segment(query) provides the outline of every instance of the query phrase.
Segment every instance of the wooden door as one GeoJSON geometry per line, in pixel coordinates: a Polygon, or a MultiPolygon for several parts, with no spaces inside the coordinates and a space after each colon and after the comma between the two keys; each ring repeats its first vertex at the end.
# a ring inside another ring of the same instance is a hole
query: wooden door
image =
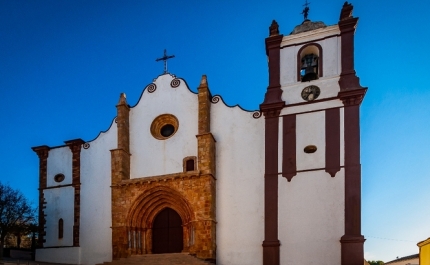
{"type": "Polygon", "coordinates": [[[152,241],[152,253],[177,253],[182,251],[183,247],[183,233],[182,222],[181,218],[177,212],[170,208],[165,208],[156,216],[153,225],[152,234],[153,232],[152,241]]]}

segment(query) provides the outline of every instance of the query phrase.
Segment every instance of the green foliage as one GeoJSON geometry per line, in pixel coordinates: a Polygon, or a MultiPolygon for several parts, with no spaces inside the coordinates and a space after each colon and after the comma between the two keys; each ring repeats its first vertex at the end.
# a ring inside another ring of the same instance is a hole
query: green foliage
{"type": "Polygon", "coordinates": [[[379,260],[377,261],[369,261],[367,262],[371,265],[383,265],[384,263],[384,262],[379,260]]]}

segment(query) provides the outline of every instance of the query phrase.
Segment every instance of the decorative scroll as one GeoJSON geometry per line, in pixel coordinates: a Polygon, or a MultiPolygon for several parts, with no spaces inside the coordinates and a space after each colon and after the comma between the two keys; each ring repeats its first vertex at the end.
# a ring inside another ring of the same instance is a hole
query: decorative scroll
{"type": "Polygon", "coordinates": [[[179,79],[176,78],[172,80],[170,84],[172,88],[176,88],[179,87],[180,83],[180,79],[179,79]]]}
{"type": "Polygon", "coordinates": [[[149,93],[153,93],[156,89],[157,88],[156,84],[152,83],[150,84],[145,88],[147,89],[149,93]]]}
{"type": "Polygon", "coordinates": [[[260,111],[255,111],[252,116],[253,116],[254,119],[258,119],[259,118],[263,115],[262,114],[260,111]]]}
{"type": "Polygon", "coordinates": [[[221,98],[219,97],[221,96],[216,96],[212,97],[212,98],[211,102],[215,104],[219,102],[221,98]]]}
{"type": "Polygon", "coordinates": [[[90,148],[90,144],[87,142],[86,141],[83,145],[83,148],[86,149],[90,148]]]}

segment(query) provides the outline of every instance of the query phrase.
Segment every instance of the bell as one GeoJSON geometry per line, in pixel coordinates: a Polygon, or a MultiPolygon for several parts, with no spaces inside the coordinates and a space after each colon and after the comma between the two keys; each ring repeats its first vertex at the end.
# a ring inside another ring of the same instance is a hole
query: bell
{"type": "Polygon", "coordinates": [[[317,74],[318,68],[318,58],[316,55],[312,54],[307,54],[309,55],[304,56],[302,60],[302,70],[304,70],[304,74],[302,76],[302,82],[304,82],[318,79],[318,72],[317,74]]]}

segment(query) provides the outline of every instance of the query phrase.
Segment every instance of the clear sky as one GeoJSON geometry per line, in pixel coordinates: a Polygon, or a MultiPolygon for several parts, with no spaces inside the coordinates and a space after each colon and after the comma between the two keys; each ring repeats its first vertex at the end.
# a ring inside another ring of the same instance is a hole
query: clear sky
{"type": "MultiPolygon", "coordinates": [[[[271,0],[209,1],[115,1],[1,0],[0,5],[0,110],[3,116],[0,127],[0,180],[22,190],[37,206],[38,168],[38,157],[30,148],[37,145],[62,146],[65,140],[81,138],[87,141],[94,139],[100,131],[107,129],[116,114],[115,106],[121,92],[125,92],[130,105],[136,104],[144,87],[163,71],[163,64],[155,62],[165,49],[176,57],[169,61],[169,72],[186,80],[191,89],[196,90],[202,74],[207,74],[212,94],[221,94],[228,105],[238,104],[249,110],[258,109],[268,84],[268,74],[264,43],[272,19],[278,20],[281,33],[287,36],[303,19],[301,12],[304,1],[271,0]]],[[[355,16],[360,17],[355,38],[355,67],[362,85],[369,88],[361,109],[362,184],[362,231],[366,238],[365,258],[389,261],[397,257],[418,253],[417,242],[430,237],[430,125],[429,54],[428,50],[430,30],[427,25],[430,1],[357,0],[353,2],[355,16]]],[[[309,18],[314,21],[323,21],[328,25],[337,24],[343,0],[311,0],[309,18]]]]}

